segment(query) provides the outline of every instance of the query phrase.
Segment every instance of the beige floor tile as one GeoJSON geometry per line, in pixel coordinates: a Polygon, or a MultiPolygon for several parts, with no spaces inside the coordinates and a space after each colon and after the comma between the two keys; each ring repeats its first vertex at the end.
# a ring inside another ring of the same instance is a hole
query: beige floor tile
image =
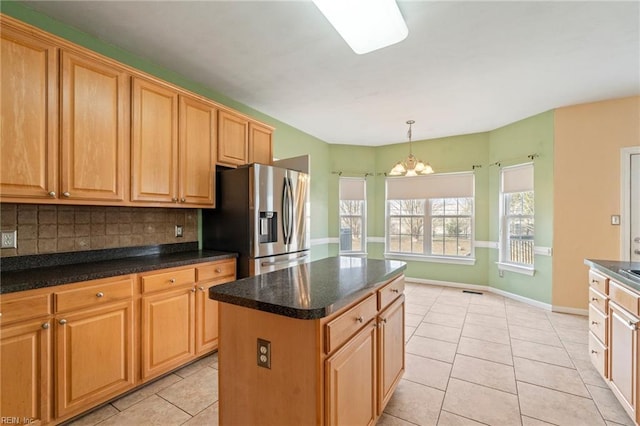
{"type": "Polygon", "coordinates": [[[450,363],[452,363],[454,359],[456,351],[456,344],[418,336],[414,335],[409,341],[406,346],[406,352],[450,363]]]}
{"type": "Polygon", "coordinates": [[[218,371],[208,367],[201,370],[198,374],[192,375],[173,385],[162,390],[158,395],[190,414],[195,415],[218,400],[218,371]]]}
{"type": "Polygon", "coordinates": [[[408,314],[414,314],[423,316],[429,311],[430,307],[411,303],[406,303],[405,308],[405,313],[408,314]]]}
{"type": "Polygon", "coordinates": [[[174,384],[182,379],[173,373],[151,383],[140,389],[117,400],[112,403],[118,410],[122,411],[158,392],[165,388],[174,384]]]}
{"type": "Polygon", "coordinates": [[[577,343],[571,342],[564,342],[563,345],[571,358],[571,359],[585,361],[590,361],[589,353],[588,344],[577,343]]]}
{"type": "Polygon", "coordinates": [[[571,368],[575,368],[565,349],[533,342],[529,342],[515,339],[511,340],[513,357],[514,356],[525,358],[571,368]]]}
{"type": "Polygon", "coordinates": [[[582,330],[560,327],[555,327],[555,330],[559,337],[561,341],[566,342],[583,343],[588,341],[588,330],[582,330]]]}
{"type": "Polygon", "coordinates": [[[554,426],[553,424],[542,421],[538,419],[533,418],[526,416],[522,416],[522,425],[525,426],[554,426]]]}
{"type": "Polygon", "coordinates": [[[570,328],[582,330],[588,330],[589,325],[587,316],[567,314],[561,313],[551,312],[547,314],[550,321],[557,327],[570,328]]]}
{"type": "Polygon", "coordinates": [[[390,414],[383,413],[376,423],[377,426],[411,426],[415,423],[411,423],[394,416],[388,415],[390,414]]]}
{"type": "Polygon", "coordinates": [[[190,419],[189,415],[170,403],[156,395],[152,395],[146,399],[111,417],[100,423],[100,426],[149,425],[167,426],[180,425],[190,419]]]}
{"type": "Polygon", "coordinates": [[[449,383],[445,396],[443,407],[446,411],[484,423],[491,425],[519,425],[521,420],[518,404],[518,397],[513,394],[452,378],[449,383]]]}
{"type": "Polygon", "coordinates": [[[457,349],[457,353],[483,359],[497,362],[509,365],[513,365],[511,349],[510,345],[499,344],[471,338],[461,337],[457,349]]]}
{"type": "Polygon", "coordinates": [[[578,372],[582,379],[585,384],[608,388],[607,384],[600,374],[593,365],[589,359],[589,361],[577,360],[573,360],[578,372]]]}
{"type": "Polygon", "coordinates": [[[522,414],[528,416],[559,425],[576,426],[604,425],[604,422],[593,401],[593,400],[542,387],[520,382],[518,382],[518,393],[522,414]]]}
{"type": "Polygon", "coordinates": [[[461,297],[457,295],[447,295],[441,294],[436,300],[434,306],[439,305],[451,306],[455,306],[466,309],[469,305],[469,301],[468,297],[461,297]]]}
{"type": "Polygon", "coordinates": [[[546,331],[523,327],[513,326],[509,326],[509,333],[511,338],[544,344],[552,346],[563,347],[562,343],[557,335],[554,331],[546,331]]]}
{"type": "Polygon", "coordinates": [[[607,389],[596,386],[586,385],[597,407],[605,420],[614,422],[620,424],[631,426],[634,426],[634,423],[616,398],[611,390],[607,388],[607,389]]]}
{"type": "Polygon", "coordinates": [[[484,304],[473,304],[473,303],[469,305],[467,312],[470,313],[475,313],[492,316],[503,318],[506,318],[506,312],[503,306],[498,307],[490,305],[484,304]]]}
{"type": "Polygon", "coordinates": [[[514,368],[511,366],[482,359],[471,357],[465,355],[457,354],[454,361],[451,373],[451,377],[474,383],[514,394],[516,393],[516,386],[514,368]]]}
{"type": "Polygon", "coordinates": [[[219,415],[218,402],[217,402],[209,406],[185,423],[183,426],[219,426],[219,415]]]}
{"type": "Polygon", "coordinates": [[[216,359],[211,355],[196,361],[174,372],[177,375],[183,378],[185,378],[191,375],[196,373],[202,369],[207,367],[214,363],[216,359]]]}
{"type": "Polygon", "coordinates": [[[68,423],[68,426],[92,426],[97,424],[102,421],[119,413],[117,409],[110,404],[107,404],[72,422],[68,423]]]}
{"type": "Polygon", "coordinates": [[[433,311],[433,307],[432,310],[424,317],[423,321],[426,322],[448,326],[453,327],[461,328],[464,323],[465,314],[455,314],[445,313],[433,311]]]}
{"type": "Polygon", "coordinates": [[[507,329],[507,321],[505,316],[505,318],[482,314],[478,313],[474,313],[468,312],[465,320],[465,324],[472,324],[491,327],[494,327],[502,329],[507,329]]]}
{"type": "Polygon", "coordinates": [[[504,312],[505,304],[505,297],[485,292],[481,295],[472,294],[470,298],[470,305],[483,305],[489,307],[500,308],[501,311],[504,312]]]}
{"type": "Polygon", "coordinates": [[[505,308],[508,319],[517,319],[534,322],[535,321],[546,321],[550,322],[548,317],[546,311],[541,310],[533,308],[520,308],[522,307],[515,308],[506,304],[505,308]]]}
{"type": "Polygon", "coordinates": [[[407,343],[413,335],[417,327],[407,326],[405,326],[405,343],[407,343]]]}
{"type": "Polygon", "coordinates": [[[462,332],[462,336],[502,344],[509,344],[509,334],[506,328],[505,329],[497,328],[492,326],[472,324],[470,323],[465,323],[462,332]]]}
{"type": "Polygon", "coordinates": [[[432,338],[438,340],[449,341],[447,342],[457,343],[460,337],[461,329],[459,328],[450,327],[438,324],[427,323],[423,322],[418,327],[415,331],[415,335],[432,338]]]}
{"type": "Polygon", "coordinates": [[[423,315],[417,314],[415,314],[405,313],[405,325],[417,327],[422,321],[423,319],[423,315]]]}
{"type": "Polygon", "coordinates": [[[445,391],[446,389],[452,366],[452,364],[416,355],[410,353],[406,353],[405,358],[406,367],[403,379],[421,384],[445,391]]]}
{"type": "Polygon", "coordinates": [[[431,307],[430,312],[433,312],[464,317],[467,311],[467,306],[461,306],[449,304],[438,302],[431,307]]]}
{"type": "Polygon", "coordinates": [[[531,384],[542,386],[584,397],[590,397],[589,393],[576,369],[568,368],[518,357],[514,357],[514,362],[516,377],[517,380],[531,384]]]}
{"type": "Polygon", "coordinates": [[[386,413],[412,423],[422,425],[436,425],[445,392],[405,380],[401,380],[384,411],[386,413]]]}
{"type": "Polygon", "coordinates": [[[509,326],[522,327],[542,330],[547,331],[554,331],[554,328],[549,320],[545,318],[525,318],[520,316],[508,315],[507,320],[509,326]]]}
{"type": "Polygon", "coordinates": [[[467,418],[442,410],[439,417],[437,426],[480,426],[484,424],[467,418]]]}
{"type": "Polygon", "coordinates": [[[426,307],[430,307],[434,304],[436,300],[436,296],[415,294],[417,295],[412,296],[411,299],[411,303],[414,304],[426,307]]]}

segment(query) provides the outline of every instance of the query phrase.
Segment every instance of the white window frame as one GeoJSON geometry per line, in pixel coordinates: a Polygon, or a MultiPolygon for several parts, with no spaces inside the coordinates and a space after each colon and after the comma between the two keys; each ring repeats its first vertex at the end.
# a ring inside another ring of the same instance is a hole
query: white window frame
{"type": "Polygon", "coordinates": [[[508,219],[514,217],[527,218],[531,218],[534,224],[533,241],[535,240],[535,190],[533,186],[533,163],[532,162],[501,168],[500,174],[499,213],[499,261],[496,262],[499,270],[512,272],[530,276],[535,276],[535,242],[533,249],[533,264],[528,264],[518,263],[510,261],[509,238],[509,234],[508,219]],[[507,201],[508,195],[516,193],[523,193],[526,192],[533,192],[534,196],[534,213],[531,215],[507,215],[507,201]],[[530,182],[521,182],[516,186],[521,186],[521,190],[505,192],[505,173],[522,171],[527,172],[527,170],[531,172],[531,176],[528,176],[530,182]]]}
{"type": "Polygon", "coordinates": [[[366,178],[339,177],[338,218],[338,238],[339,254],[344,255],[367,256],[367,221],[366,178]],[[359,217],[361,220],[361,250],[343,250],[341,238],[341,225],[343,217],[359,217]],[[362,182],[362,199],[342,199],[342,185],[348,180],[362,182]],[[341,205],[343,201],[358,201],[362,203],[360,215],[343,215],[342,212],[341,205]]]}

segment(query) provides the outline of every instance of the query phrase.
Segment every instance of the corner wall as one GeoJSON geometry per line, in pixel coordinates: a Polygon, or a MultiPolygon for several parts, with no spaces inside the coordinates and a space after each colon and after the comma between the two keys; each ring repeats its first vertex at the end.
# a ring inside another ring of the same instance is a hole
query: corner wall
{"type": "Polygon", "coordinates": [[[555,111],[554,186],[554,200],[553,219],[554,223],[553,292],[553,305],[586,309],[588,298],[588,268],[583,264],[584,258],[616,260],[620,259],[620,227],[610,225],[610,215],[620,214],[620,148],[640,145],[640,97],[625,98],[560,108],[555,111]]]}

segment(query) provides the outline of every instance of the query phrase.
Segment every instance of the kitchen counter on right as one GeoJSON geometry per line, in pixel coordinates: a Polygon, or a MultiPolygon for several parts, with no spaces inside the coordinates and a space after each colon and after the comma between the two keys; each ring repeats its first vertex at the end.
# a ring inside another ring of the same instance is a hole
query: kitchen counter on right
{"type": "Polygon", "coordinates": [[[640,262],[630,262],[606,260],[589,259],[585,259],[584,263],[591,268],[607,275],[628,286],[636,291],[640,292],[640,277],[626,271],[633,270],[640,270],[640,262]]]}

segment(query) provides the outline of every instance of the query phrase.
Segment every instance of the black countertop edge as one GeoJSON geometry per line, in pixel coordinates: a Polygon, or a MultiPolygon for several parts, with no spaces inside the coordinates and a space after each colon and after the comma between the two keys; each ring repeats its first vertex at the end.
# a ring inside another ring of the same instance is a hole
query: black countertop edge
{"type": "Polygon", "coordinates": [[[32,255],[14,256],[0,258],[0,268],[4,272],[68,265],[82,263],[95,262],[140,256],[145,256],[165,254],[194,251],[198,251],[198,240],[193,242],[177,243],[142,246],[124,247],[104,249],[32,255]]]}
{"type": "Polygon", "coordinates": [[[605,274],[636,291],[640,292],[640,279],[635,278],[622,271],[626,269],[640,270],[640,262],[629,262],[605,260],[589,259],[585,259],[584,264],[605,274]]]}
{"type": "Polygon", "coordinates": [[[0,294],[4,294],[84,281],[156,270],[218,260],[236,258],[238,254],[211,250],[200,250],[196,250],[138,256],[92,262],[88,262],[6,272],[3,270],[0,274],[0,294]]]}
{"type": "Polygon", "coordinates": [[[218,301],[261,311],[303,320],[324,318],[375,291],[390,280],[401,275],[406,268],[406,263],[398,261],[343,257],[339,256],[320,260],[257,276],[244,278],[233,282],[214,286],[209,289],[209,297],[218,301]]]}

